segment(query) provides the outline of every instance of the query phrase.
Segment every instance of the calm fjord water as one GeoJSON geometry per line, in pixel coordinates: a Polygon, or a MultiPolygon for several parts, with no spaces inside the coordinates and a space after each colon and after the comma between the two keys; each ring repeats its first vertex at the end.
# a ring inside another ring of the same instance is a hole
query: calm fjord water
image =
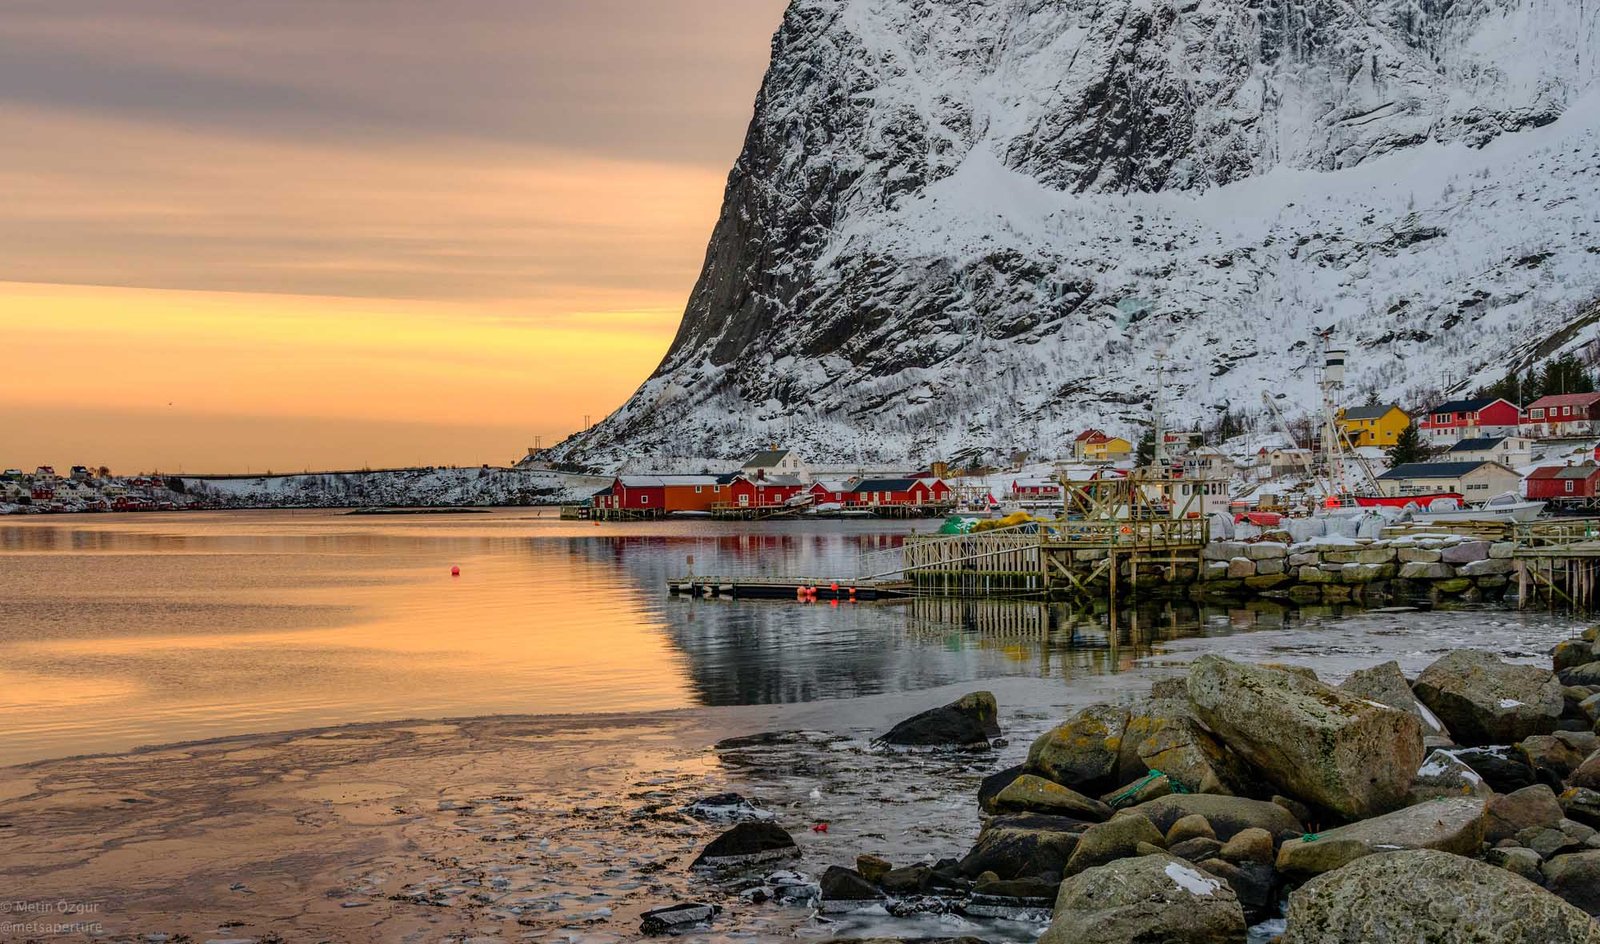
{"type": "MultiPolygon", "coordinates": [[[[375,720],[468,715],[648,711],[683,707],[783,703],[903,691],[1006,675],[1062,678],[1127,668],[1159,642],[1283,625],[1287,616],[1254,612],[1158,614],[1109,634],[1102,619],[1076,619],[1059,606],[938,603],[841,605],[671,599],[663,581],[685,571],[689,554],[698,573],[790,572],[845,575],[879,571],[915,523],[834,522],[739,524],[704,522],[609,524],[559,521],[551,510],[500,510],[486,514],[363,517],[323,511],[81,516],[0,520],[0,764],[217,736],[375,720]]],[[[1293,643],[1326,659],[1325,647],[1367,647],[1335,631],[1293,643]]]]}

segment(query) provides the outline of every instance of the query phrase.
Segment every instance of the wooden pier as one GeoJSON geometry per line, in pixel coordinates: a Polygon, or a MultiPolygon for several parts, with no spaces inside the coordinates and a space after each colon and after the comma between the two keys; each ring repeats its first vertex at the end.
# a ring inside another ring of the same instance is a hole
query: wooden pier
{"type": "Polygon", "coordinates": [[[919,594],[954,596],[1042,595],[1047,596],[1117,596],[1122,592],[1137,593],[1142,575],[1146,583],[1198,579],[1203,549],[1209,541],[1209,522],[1204,519],[1153,519],[1033,522],[1018,528],[963,535],[908,538],[904,548],[904,575],[919,594]]]}
{"type": "Polygon", "coordinates": [[[910,594],[912,587],[904,581],[875,579],[865,580],[746,576],[691,576],[668,581],[669,594],[680,596],[737,599],[768,599],[806,601],[868,601],[901,598],[910,594]]]}
{"type": "Polygon", "coordinates": [[[1513,552],[1519,605],[1525,607],[1542,603],[1553,608],[1565,607],[1587,612],[1594,610],[1600,597],[1600,519],[1559,518],[1513,525],[1509,530],[1516,546],[1513,552]]]}

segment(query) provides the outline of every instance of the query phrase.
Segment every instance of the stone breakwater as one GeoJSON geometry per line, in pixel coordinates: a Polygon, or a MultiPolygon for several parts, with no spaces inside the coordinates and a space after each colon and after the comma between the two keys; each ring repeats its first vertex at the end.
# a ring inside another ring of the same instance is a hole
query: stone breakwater
{"type": "MultiPolygon", "coordinates": [[[[1369,667],[1332,686],[1304,667],[1244,664],[1209,654],[1132,702],[1087,705],[1036,739],[1022,764],[986,778],[976,796],[982,827],[975,844],[944,859],[898,864],[863,848],[853,863],[831,863],[814,879],[800,870],[800,848],[773,817],[751,818],[714,841],[694,864],[712,881],[751,900],[813,905],[819,922],[862,913],[904,918],[937,914],[981,940],[989,919],[1037,923],[1043,944],[1119,944],[1135,940],[1180,944],[1353,944],[1376,941],[1446,944],[1600,944],[1600,724],[1600,633],[1593,629],[1554,648],[1549,667],[1508,664],[1487,652],[1456,649],[1408,679],[1394,661],[1369,667]]],[[[987,750],[999,715],[992,695],[977,693],[901,722],[882,738],[885,750],[987,750]]],[[[694,920],[701,931],[718,921],[712,909],[678,905],[646,926],[694,920]]],[[[1404,562],[1454,568],[1505,557],[1442,558],[1461,542],[1433,548],[1441,559],[1404,562]]],[[[1396,566],[1401,562],[1352,559],[1338,566],[1396,566]]],[[[1370,545],[1340,552],[1377,555],[1370,545]]]]}
{"type": "Polygon", "coordinates": [[[1358,603],[1377,606],[1399,601],[1452,599],[1464,602],[1498,601],[1516,590],[1514,544],[1444,534],[1410,536],[1389,540],[1366,538],[1322,538],[1302,543],[1215,541],[1204,548],[1199,579],[1188,587],[1189,595],[1202,601],[1244,596],[1276,598],[1298,603],[1358,603]]]}

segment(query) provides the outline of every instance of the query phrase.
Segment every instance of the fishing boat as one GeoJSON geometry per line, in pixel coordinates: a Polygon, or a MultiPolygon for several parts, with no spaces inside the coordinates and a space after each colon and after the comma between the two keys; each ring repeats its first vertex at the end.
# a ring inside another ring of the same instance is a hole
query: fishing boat
{"type": "Polygon", "coordinates": [[[1534,520],[1544,510],[1546,503],[1541,501],[1527,501],[1512,493],[1508,492],[1475,506],[1463,506],[1459,501],[1439,500],[1423,505],[1409,506],[1401,516],[1417,523],[1464,521],[1525,522],[1534,520]]]}

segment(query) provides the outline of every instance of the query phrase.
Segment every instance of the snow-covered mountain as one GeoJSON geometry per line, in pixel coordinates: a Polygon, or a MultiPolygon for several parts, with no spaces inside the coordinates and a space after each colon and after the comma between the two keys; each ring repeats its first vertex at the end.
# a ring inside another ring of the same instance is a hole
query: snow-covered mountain
{"type": "Polygon", "coordinates": [[[1205,422],[1224,406],[1257,411],[1263,391],[1311,404],[1318,328],[1352,348],[1351,397],[1375,393],[1408,401],[1464,387],[1600,336],[1600,0],[794,0],[773,42],[773,59],[680,330],[659,370],[605,423],[555,449],[557,457],[603,464],[638,455],[728,456],[776,440],[833,461],[936,458],[967,450],[1056,452],[1085,424],[1133,434],[1149,415],[1155,349],[1169,347],[1168,406],[1176,421],[1205,422]]]}

